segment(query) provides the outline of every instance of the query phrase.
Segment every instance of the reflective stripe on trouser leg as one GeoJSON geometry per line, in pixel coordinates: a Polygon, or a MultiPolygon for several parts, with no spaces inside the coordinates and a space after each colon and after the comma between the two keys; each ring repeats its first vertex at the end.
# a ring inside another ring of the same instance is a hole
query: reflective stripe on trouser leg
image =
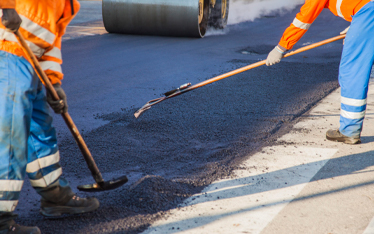
{"type": "Polygon", "coordinates": [[[13,212],[18,203],[19,194],[21,190],[26,170],[27,158],[27,144],[31,118],[32,106],[32,100],[38,83],[33,78],[33,70],[31,65],[24,59],[6,52],[0,50],[0,212],[13,212]]]}
{"type": "Polygon", "coordinates": [[[46,96],[43,90],[40,81],[35,99],[33,101],[33,109],[31,122],[30,133],[28,140],[28,164],[26,169],[30,182],[33,187],[39,187],[43,188],[47,187],[58,179],[63,172],[59,163],[60,158],[57,145],[56,132],[52,125],[52,118],[49,113],[49,107],[46,101],[46,96]]]}
{"type": "Polygon", "coordinates": [[[28,140],[28,162],[26,170],[31,184],[38,193],[45,199],[52,202],[56,202],[65,201],[71,198],[71,190],[68,182],[60,177],[62,173],[62,169],[60,165],[60,155],[58,150],[56,134],[55,128],[52,125],[52,118],[50,114],[49,106],[46,100],[45,92],[42,88],[41,81],[39,84],[33,103],[33,108],[31,122],[30,132],[28,140]]]}
{"type": "Polygon", "coordinates": [[[368,2],[353,18],[350,29],[346,36],[339,72],[339,81],[341,88],[342,104],[341,102],[340,132],[345,135],[351,137],[359,136],[362,130],[363,121],[365,115],[368,86],[372,67],[374,60],[374,38],[373,34],[374,30],[374,2],[368,2]]]}

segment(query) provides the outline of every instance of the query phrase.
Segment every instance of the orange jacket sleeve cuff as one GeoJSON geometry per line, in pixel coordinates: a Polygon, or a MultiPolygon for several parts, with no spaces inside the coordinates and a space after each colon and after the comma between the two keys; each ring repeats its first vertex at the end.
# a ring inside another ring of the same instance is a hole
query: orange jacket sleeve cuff
{"type": "Polygon", "coordinates": [[[52,85],[55,84],[61,84],[61,80],[63,79],[63,74],[61,73],[50,70],[46,70],[45,72],[52,84],[52,85]]]}
{"type": "Polygon", "coordinates": [[[16,4],[15,0],[1,0],[0,3],[0,9],[14,9],[16,4]]]}
{"type": "Polygon", "coordinates": [[[282,47],[288,50],[292,49],[295,44],[300,40],[307,31],[307,30],[302,29],[298,28],[291,24],[285,31],[281,39],[278,44],[282,47]]]}

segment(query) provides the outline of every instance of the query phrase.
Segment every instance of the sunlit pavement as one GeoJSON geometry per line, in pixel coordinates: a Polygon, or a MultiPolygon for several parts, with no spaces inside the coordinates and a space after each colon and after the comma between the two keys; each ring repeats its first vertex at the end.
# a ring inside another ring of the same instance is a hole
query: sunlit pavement
{"type": "Polygon", "coordinates": [[[205,189],[202,193],[194,195],[178,208],[172,211],[170,216],[157,222],[144,233],[267,233],[287,233],[359,233],[370,234],[374,233],[374,170],[374,139],[373,135],[374,123],[374,84],[371,84],[368,99],[368,106],[362,136],[362,144],[353,146],[325,140],[325,132],[329,129],[338,127],[340,106],[340,89],[335,91],[323,100],[313,109],[301,117],[291,132],[278,139],[276,145],[264,149],[251,157],[237,170],[234,178],[217,181],[205,189]]]}
{"type": "Polygon", "coordinates": [[[102,19],[102,1],[80,1],[81,8],[78,14],[72,21],[67,28],[64,37],[63,35],[63,40],[74,39],[87,36],[100,35],[107,33],[104,26],[102,19]]]}

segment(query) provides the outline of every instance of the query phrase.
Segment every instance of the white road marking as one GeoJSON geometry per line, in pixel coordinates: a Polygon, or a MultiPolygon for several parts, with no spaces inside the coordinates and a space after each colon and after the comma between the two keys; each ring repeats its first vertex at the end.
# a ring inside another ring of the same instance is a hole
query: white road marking
{"type": "Polygon", "coordinates": [[[95,29],[104,29],[104,27],[97,27],[83,26],[75,26],[71,25],[73,26],[66,26],[69,28],[80,28],[95,29]]]}
{"type": "Polygon", "coordinates": [[[264,148],[262,153],[258,153],[249,158],[243,165],[245,169],[236,171],[238,178],[218,181],[207,187],[201,194],[197,194],[187,200],[185,206],[171,211],[172,215],[165,220],[157,221],[154,225],[143,233],[194,233],[252,233],[250,234],[260,233],[273,218],[290,202],[294,199],[313,177],[337,151],[337,149],[315,148],[297,148],[291,145],[286,147],[282,146],[276,146],[264,148]]]}
{"type": "Polygon", "coordinates": [[[79,34],[84,35],[88,35],[92,36],[93,35],[98,35],[96,34],[83,32],[79,32],[79,34]]]}
{"type": "Polygon", "coordinates": [[[373,218],[363,233],[364,234],[373,234],[374,232],[374,218],[373,218]]]}

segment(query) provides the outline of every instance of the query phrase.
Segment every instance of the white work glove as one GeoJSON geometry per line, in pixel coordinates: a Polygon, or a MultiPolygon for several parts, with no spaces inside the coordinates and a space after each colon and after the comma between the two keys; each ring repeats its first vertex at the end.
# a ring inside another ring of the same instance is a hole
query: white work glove
{"type": "Polygon", "coordinates": [[[279,63],[284,56],[285,51],[284,51],[277,46],[268,54],[268,56],[266,61],[266,65],[269,66],[279,63]]]}
{"type": "Polygon", "coordinates": [[[16,9],[2,9],[2,14],[3,12],[2,19],[2,24],[9,30],[13,32],[16,32],[20,26],[20,25],[22,21],[20,17],[16,11],[14,10],[16,9]]]}
{"type": "Polygon", "coordinates": [[[57,83],[58,84],[54,84],[53,86],[58,95],[60,99],[61,100],[56,101],[54,100],[49,92],[47,92],[47,101],[56,114],[59,114],[66,113],[68,109],[67,100],[66,95],[64,91],[61,87],[61,85],[57,83]]]}
{"type": "Polygon", "coordinates": [[[343,35],[347,33],[350,27],[349,25],[346,29],[341,32],[340,31],[340,35],[343,35]]]}

